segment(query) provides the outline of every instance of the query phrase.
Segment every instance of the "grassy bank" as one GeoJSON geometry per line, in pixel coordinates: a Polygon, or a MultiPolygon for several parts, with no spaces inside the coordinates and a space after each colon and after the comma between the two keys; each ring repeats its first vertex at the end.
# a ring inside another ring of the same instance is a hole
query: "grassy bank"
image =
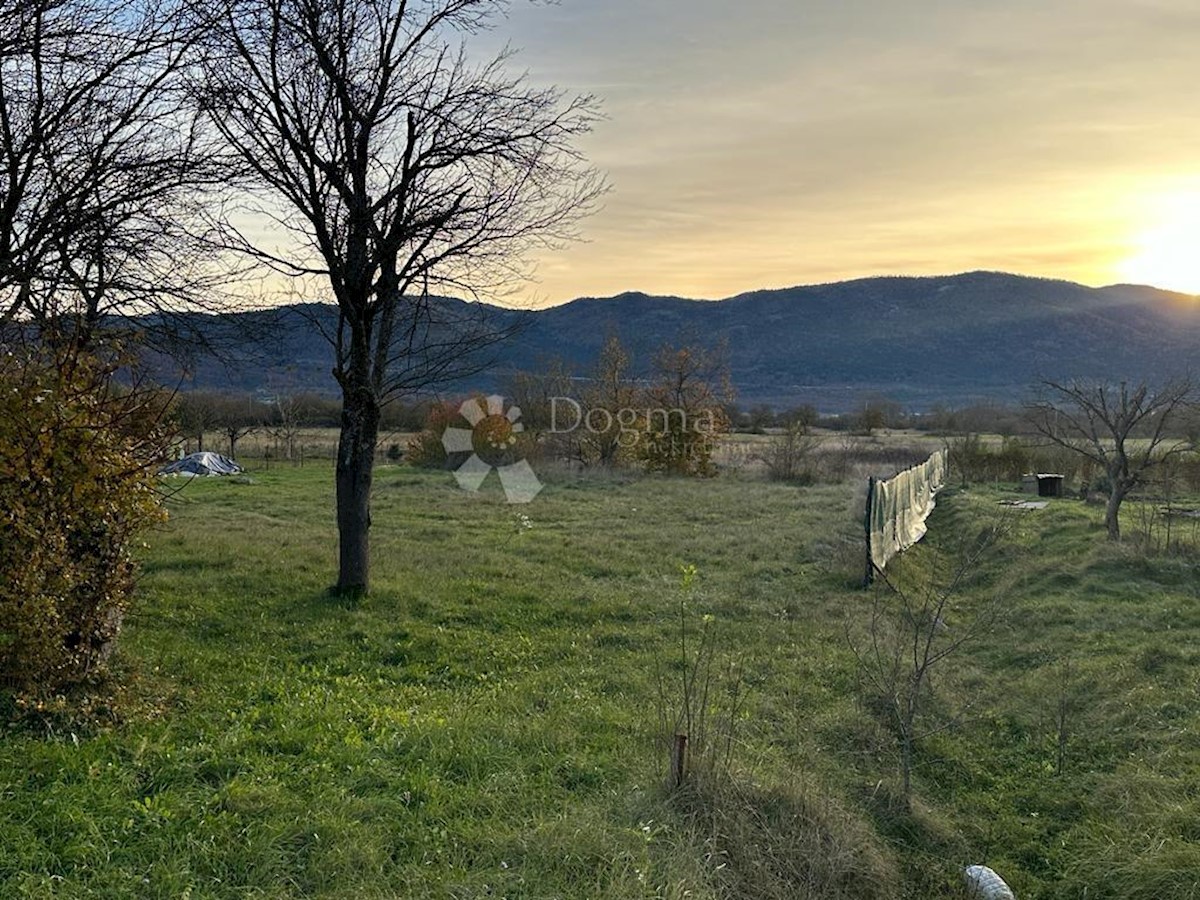
{"type": "MultiPolygon", "coordinates": [[[[912,811],[897,800],[893,736],[859,694],[855,659],[845,639],[847,618],[860,622],[867,600],[851,583],[858,563],[856,488],[836,485],[796,488],[728,477],[710,482],[562,476],[528,507],[508,507],[497,492],[461,493],[447,474],[380,468],[375,511],[374,593],[365,602],[343,606],[326,597],[336,549],[328,468],[275,468],[241,481],[195,481],[172,500],[172,522],[149,539],[141,605],[131,618],[118,665],[127,680],[118,725],[82,727],[60,717],[10,728],[0,747],[0,896],[71,897],[953,897],[957,867],[987,861],[1025,897],[1200,897],[1200,709],[1196,673],[1200,583],[1193,560],[1148,561],[1105,544],[1096,511],[1068,501],[1021,515],[954,609],[964,617],[998,597],[999,621],[934,683],[936,720],[955,724],[920,741],[912,811]],[[693,639],[709,615],[720,666],[734,665],[747,692],[734,726],[731,774],[671,798],[661,789],[665,756],[656,740],[661,705],[677,694],[681,599],[693,639]],[[680,565],[698,568],[693,590],[680,587],[680,565]]],[[[940,503],[927,540],[895,573],[917,584],[942,568],[955,540],[996,515],[996,491],[953,492],[940,503]]]]}

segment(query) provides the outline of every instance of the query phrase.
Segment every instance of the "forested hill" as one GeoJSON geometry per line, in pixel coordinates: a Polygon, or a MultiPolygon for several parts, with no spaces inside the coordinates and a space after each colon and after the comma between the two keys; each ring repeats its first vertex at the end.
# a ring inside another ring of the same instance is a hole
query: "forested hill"
{"type": "MultiPolygon", "coordinates": [[[[1200,300],[1143,286],[1085,287],[1074,283],[976,271],[956,276],[873,278],[815,286],[755,291],[715,302],[630,293],[608,298],[586,298],[540,311],[488,310],[499,321],[523,320],[525,328],[501,348],[488,372],[448,390],[501,389],[512,370],[538,370],[556,356],[584,375],[608,334],[616,334],[642,363],[663,343],[726,341],[740,403],[813,404],[828,412],[851,408],[864,395],[879,393],[919,409],[936,403],[960,404],[985,399],[1020,400],[1039,377],[1160,377],[1187,370],[1200,356],[1200,300]]],[[[332,310],[309,306],[222,317],[237,331],[239,316],[258,324],[270,317],[271,346],[231,369],[202,359],[190,384],[211,388],[268,389],[285,383],[289,388],[334,392],[331,349],[312,322],[314,314],[332,325],[332,310]]],[[[437,301],[456,308],[461,301],[437,301]]]]}

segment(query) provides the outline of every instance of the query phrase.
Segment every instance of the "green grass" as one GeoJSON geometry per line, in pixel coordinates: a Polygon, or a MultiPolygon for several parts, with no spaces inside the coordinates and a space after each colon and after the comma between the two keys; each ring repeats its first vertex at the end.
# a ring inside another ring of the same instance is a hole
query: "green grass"
{"type": "MultiPolygon", "coordinates": [[[[82,729],[61,718],[11,727],[0,745],[0,897],[435,897],[462,898],[951,897],[958,866],[987,861],[1025,897],[1200,898],[1199,577],[1194,559],[1145,560],[1106,544],[1097,510],[1067,501],[1021,515],[1008,542],[974,579],[961,614],[998,593],[1007,614],[935,684],[939,714],[960,714],[960,725],[921,742],[913,811],[895,802],[895,747],[885,726],[857,701],[854,659],[845,640],[845,619],[866,612],[866,595],[850,586],[862,552],[855,542],[859,498],[853,486],[788,487],[728,477],[709,482],[560,476],[528,507],[506,506],[495,487],[477,495],[458,491],[449,475],[385,466],[376,476],[373,594],[354,605],[327,596],[336,554],[330,470],[273,468],[247,483],[196,480],[172,501],[172,522],[149,537],[140,604],[130,619],[117,666],[129,686],[119,724],[82,729]],[[681,564],[700,570],[687,621],[711,614],[723,657],[741,663],[751,697],[738,724],[733,776],[669,798],[662,787],[656,670],[678,656],[681,564]],[[1064,657],[1071,657],[1073,715],[1066,770],[1056,775],[1053,719],[1064,657]]],[[[954,541],[995,514],[998,492],[952,492],[939,504],[928,539],[897,568],[901,579],[935,569],[954,541]]]]}

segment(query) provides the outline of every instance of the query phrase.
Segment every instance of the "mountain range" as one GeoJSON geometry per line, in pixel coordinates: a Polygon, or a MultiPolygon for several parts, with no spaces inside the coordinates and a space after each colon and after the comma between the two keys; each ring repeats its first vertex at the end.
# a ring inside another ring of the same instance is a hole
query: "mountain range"
{"type": "MultiPolygon", "coordinates": [[[[491,365],[468,384],[446,385],[445,392],[501,390],[514,370],[541,370],[555,357],[579,375],[586,375],[608,335],[617,335],[642,366],[659,346],[681,342],[726,343],[739,404],[785,407],[808,403],[825,412],[848,411],[868,395],[884,395],[912,409],[995,401],[1020,402],[1040,378],[1162,378],[1189,370],[1200,351],[1200,299],[1149,287],[1126,285],[1092,288],[1069,282],[989,272],[974,272],[944,277],[882,277],[775,290],[760,290],[712,301],[631,293],[605,298],[584,298],[542,310],[487,309],[499,323],[523,325],[519,332],[495,351],[491,365]]],[[[270,391],[285,374],[290,389],[334,393],[332,350],[312,320],[335,321],[333,307],[310,306],[221,315],[196,327],[262,331],[267,316],[273,340],[232,368],[210,359],[198,360],[189,387],[270,391]]]]}

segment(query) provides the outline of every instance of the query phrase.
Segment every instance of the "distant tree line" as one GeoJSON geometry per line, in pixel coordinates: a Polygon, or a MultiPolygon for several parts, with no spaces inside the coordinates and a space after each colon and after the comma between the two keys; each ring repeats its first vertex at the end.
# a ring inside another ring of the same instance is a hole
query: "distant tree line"
{"type": "MultiPolygon", "coordinates": [[[[764,434],[797,426],[807,429],[868,434],[878,430],[910,430],[934,435],[951,436],[968,434],[1035,437],[1039,435],[1038,418],[1028,404],[1019,400],[1010,404],[978,403],[956,406],[940,403],[923,410],[914,410],[884,396],[875,395],[864,398],[852,410],[841,412],[820,411],[811,404],[777,407],[762,403],[747,407],[730,404],[727,413],[733,432],[752,434],[764,434]]],[[[1185,404],[1168,417],[1167,428],[1171,437],[1200,437],[1200,412],[1185,404]]]]}
{"type": "MultiPolygon", "coordinates": [[[[541,372],[520,371],[510,374],[505,392],[521,412],[520,454],[526,458],[554,459],[585,468],[629,467],[666,474],[707,477],[717,474],[715,455],[719,438],[730,431],[728,410],[733,394],[725,345],[708,346],[692,338],[661,347],[646,360],[635,360],[615,335],[608,337],[591,367],[576,372],[559,359],[548,360],[541,372]]],[[[409,443],[409,461],[428,466],[453,465],[458,461],[446,455],[440,436],[458,417],[462,398],[433,407],[422,431],[409,443]]]]}
{"type": "Polygon", "coordinates": [[[731,404],[727,411],[733,430],[740,433],[760,434],[797,427],[830,431],[869,434],[881,430],[911,430],[940,434],[979,432],[1005,435],[1031,433],[1034,429],[1023,407],[1019,405],[973,404],[959,407],[937,404],[926,410],[917,411],[907,408],[898,401],[881,394],[867,394],[850,409],[837,412],[821,411],[814,405],[777,406],[761,403],[747,407],[731,404]]]}
{"type": "MultiPolygon", "coordinates": [[[[261,392],[186,391],[176,394],[169,420],[176,430],[178,441],[189,450],[213,450],[236,458],[238,442],[245,436],[258,433],[269,435],[275,443],[280,458],[291,461],[296,456],[296,442],[302,429],[338,427],[341,410],[340,401],[327,395],[311,392],[269,394],[261,392]]],[[[414,432],[423,429],[436,399],[407,402],[394,401],[381,410],[380,427],[383,432],[414,432]]]]}

